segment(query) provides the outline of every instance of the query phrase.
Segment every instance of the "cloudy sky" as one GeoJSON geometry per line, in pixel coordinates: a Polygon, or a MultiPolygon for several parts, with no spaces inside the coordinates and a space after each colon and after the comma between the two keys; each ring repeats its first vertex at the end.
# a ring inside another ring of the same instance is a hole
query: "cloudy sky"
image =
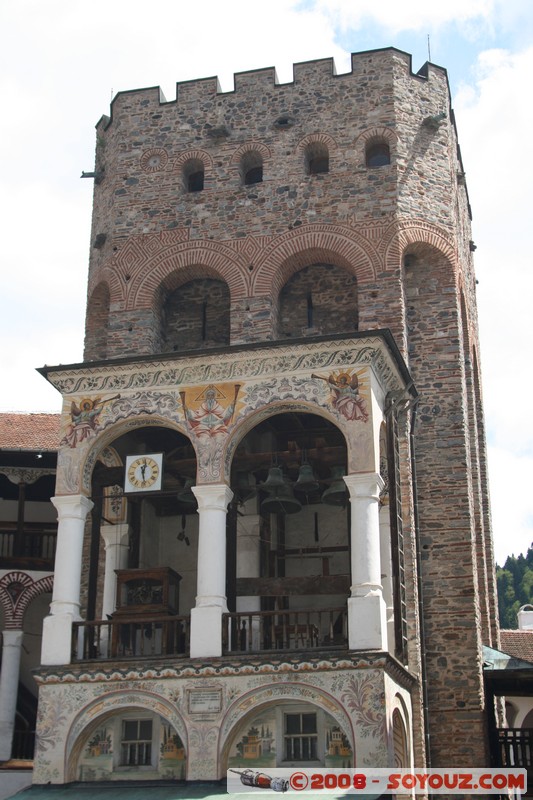
{"type": "Polygon", "coordinates": [[[175,99],[175,81],[218,75],[224,92],[233,89],[233,72],[275,65],[280,82],[291,81],[293,62],[334,56],[338,72],[348,71],[350,52],[392,46],[411,52],[415,72],[429,59],[448,70],[474,220],[484,394],[490,458],[493,519],[497,559],[501,564],[509,553],[525,553],[533,538],[533,451],[532,414],[527,404],[533,388],[528,342],[532,317],[533,273],[527,240],[533,222],[530,199],[533,182],[533,161],[528,152],[533,129],[533,4],[528,0],[303,0],[271,0],[263,5],[249,0],[186,2],[180,0],[2,0],[0,7],[0,95],[2,99],[0,214],[1,240],[0,336],[1,382],[0,411],[60,411],[60,396],[34,371],[37,366],[82,361],[84,312],[89,246],[92,180],[80,180],[81,170],[91,171],[94,161],[95,125],[117,91],[160,84],[168,100],[175,99]]]}

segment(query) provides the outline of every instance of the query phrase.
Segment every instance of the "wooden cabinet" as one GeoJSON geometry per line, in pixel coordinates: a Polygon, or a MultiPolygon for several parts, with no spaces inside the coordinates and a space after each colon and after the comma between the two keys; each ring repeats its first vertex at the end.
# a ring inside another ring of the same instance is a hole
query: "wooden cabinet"
{"type": "Polygon", "coordinates": [[[159,615],[176,615],[179,611],[179,583],[182,577],[168,566],[148,569],[132,569],[116,570],[117,580],[117,595],[116,610],[113,617],[121,615],[128,616],[141,615],[146,616],[159,615]]]}
{"type": "Polygon", "coordinates": [[[161,568],[116,570],[117,580],[117,607],[112,616],[111,654],[115,657],[134,656],[157,657],[184,652],[185,644],[185,633],[182,621],[175,619],[179,609],[179,583],[182,576],[166,566],[161,568]]]}

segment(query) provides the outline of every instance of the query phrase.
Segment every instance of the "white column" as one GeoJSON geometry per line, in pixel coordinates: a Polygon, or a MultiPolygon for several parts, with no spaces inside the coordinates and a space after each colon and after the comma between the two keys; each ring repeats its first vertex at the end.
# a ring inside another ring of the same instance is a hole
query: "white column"
{"type": "Polygon", "coordinates": [[[380,556],[379,507],[379,495],[384,482],[378,473],[350,474],[344,478],[350,494],[351,514],[351,596],[348,600],[348,624],[349,648],[357,650],[366,649],[387,650],[386,610],[382,592],[380,556]]]}
{"type": "Polygon", "coordinates": [[[222,655],[222,613],[227,612],[226,591],[226,521],[227,507],[234,494],[226,484],[194,486],[192,490],[198,501],[199,528],[196,607],[191,610],[191,634],[190,641],[191,657],[215,657],[222,655]]]}
{"type": "Polygon", "coordinates": [[[386,607],[387,631],[389,649],[391,653],[394,653],[395,640],[394,621],[394,610],[392,568],[391,543],[390,538],[391,533],[390,522],[390,508],[388,500],[379,508],[380,544],[381,572],[383,591],[383,596],[386,607]]]}
{"type": "Polygon", "coordinates": [[[105,567],[102,606],[102,618],[105,619],[116,610],[116,590],[117,578],[115,570],[126,568],[128,559],[130,526],[126,522],[113,525],[102,525],[100,529],[101,535],[104,542],[105,554],[105,567]]]}
{"type": "Polygon", "coordinates": [[[57,665],[70,663],[71,653],[72,622],[80,619],[80,590],[83,542],[86,518],[93,505],[92,501],[82,495],[69,495],[50,498],[58,513],[58,528],[56,554],[54,572],[54,584],[50,615],[43,620],[42,665],[57,665]]]}
{"type": "MultiPolygon", "coordinates": [[[[101,525],[100,532],[104,542],[105,556],[104,581],[102,603],[102,619],[106,620],[116,610],[116,592],[117,578],[115,570],[127,567],[129,544],[129,525],[125,523],[101,525]]],[[[109,631],[108,627],[103,627],[100,632],[99,649],[101,657],[109,657],[109,631]]]]}
{"type": "Polygon", "coordinates": [[[21,653],[23,630],[5,630],[3,634],[2,665],[0,676],[0,761],[6,761],[11,758],[12,742],[15,723],[21,653]]]}
{"type": "MultiPolygon", "coordinates": [[[[259,535],[260,515],[248,515],[242,518],[237,530],[237,559],[236,572],[237,578],[244,577],[248,578],[259,577],[260,571],[260,539],[259,535]]],[[[237,597],[236,606],[237,612],[245,612],[260,611],[261,599],[259,595],[237,597]]],[[[252,638],[252,646],[254,650],[259,650],[260,618],[256,616],[251,618],[251,629],[247,630],[247,636],[252,638]]],[[[246,626],[249,626],[249,620],[246,620],[246,626]]]]}

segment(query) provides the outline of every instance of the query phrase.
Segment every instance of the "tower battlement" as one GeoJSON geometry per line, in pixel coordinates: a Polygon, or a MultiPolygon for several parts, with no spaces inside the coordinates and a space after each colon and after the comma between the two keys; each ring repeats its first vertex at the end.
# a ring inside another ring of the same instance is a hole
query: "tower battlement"
{"type": "Polygon", "coordinates": [[[201,107],[203,114],[220,110],[220,103],[230,106],[237,101],[246,101],[249,96],[261,92],[272,93],[272,100],[278,94],[287,104],[299,96],[307,84],[316,89],[318,81],[322,91],[337,90],[336,84],[348,84],[350,93],[370,91],[369,78],[375,84],[377,74],[384,78],[393,72],[396,79],[403,77],[424,83],[434,80],[447,82],[445,69],[427,62],[416,74],[412,70],[412,56],[405,52],[392,47],[381,49],[351,53],[351,71],[338,74],[334,58],[317,59],[293,64],[293,81],[280,83],[275,67],[270,67],[234,73],[234,89],[224,92],[216,75],[176,83],[176,99],[167,100],[160,87],[153,87],[121,91],[112,99],[110,116],[103,116],[97,125],[98,129],[107,129],[117,117],[124,113],[132,113],[137,110],[152,111],[175,107],[179,115],[201,107]]]}

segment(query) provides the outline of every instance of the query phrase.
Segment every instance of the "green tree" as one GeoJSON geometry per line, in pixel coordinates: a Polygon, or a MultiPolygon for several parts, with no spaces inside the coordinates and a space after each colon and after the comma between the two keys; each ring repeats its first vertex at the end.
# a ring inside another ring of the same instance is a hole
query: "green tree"
{"type": "Polygon", "coordinates": [[[528,549],[526,556],[521,554],[517,557],[510,555],[505,562],[503,568],[498,566],[496,570],[500,627],[506,629],[514,629],[518,628],[517,614],[521,606],[528,604],[533,604],[533,546],[528,549]]]}

